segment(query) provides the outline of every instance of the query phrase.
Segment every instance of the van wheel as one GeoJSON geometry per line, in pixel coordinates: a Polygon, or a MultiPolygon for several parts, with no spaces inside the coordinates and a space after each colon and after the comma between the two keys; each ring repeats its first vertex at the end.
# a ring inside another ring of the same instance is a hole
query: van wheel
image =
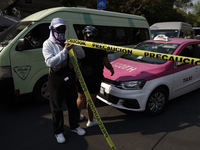
{"type": "Polygon", "coordinates": [[[42,104],[47,104],[49,101],[49,94],[48,85],[48,81],[47,77],[44,77],[42,78],[36,83],[33,94],[34,94],[34,97],[36,101],[42,104]]]}
{"type": "Polygon", "coordinates": [[[165,108],[168,100],[168,93],[164,88],[160,87],[156,89],[155,89],[150,95],[147,102],[145,112],[148,115],[153,116],[161,114],[165,108]]]}

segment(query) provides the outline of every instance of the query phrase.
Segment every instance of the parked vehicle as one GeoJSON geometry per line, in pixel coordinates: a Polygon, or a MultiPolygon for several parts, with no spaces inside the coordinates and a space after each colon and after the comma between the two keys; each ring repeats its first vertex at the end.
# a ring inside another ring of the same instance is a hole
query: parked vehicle
{"type": "MultiPolygon", "coordinates": [[[[110,73],[105,67],[104,72],[104,79],[101,85],[101,89],[100,93],[97,98],[107,104],[117,108],[134,111],[144,112],[150,115],[157,115],[161,113],[164,109],[168,101],[194,90],[200,87],[200,66],[185,63],[170,61],[159,59],[128,54],[124,54],[119,58],[111,62],[115,72],[114,76],[110,76],[110,73]]],[[[140,43],[134,47],[134,49],[143,50],[153,52],[168,54],[178,55],[188,57],[200,58],[200,40],[193,39],[175,38],[169,38],[169,39],[165,37],[158,40],[157,41],[155,36],[155,40],[148,40],[140,43]]]]}
{"type": "MultiPolygon", "coordinates": [[[[66,34],[66,38],[83,39],[82,30],[87,25],[93,25],[99,30],[99,43],[106,43],[131,47],[135,44],[145,40],[150,39],[150,32],[148,22],[144,17],[120,13],[92,9],[82,8],[59,7],[44,10],[31,15],[15,24],[0,35],[0,97],[1,95],[0,101],[5,101],[18,100],[19,97],[25,95],[32,95],[38,101],[42,103],[48,102],[49,95],[47,82],[48,68],[44,62],[44,58],[42,54],[42,44],[49,36],[50,31],[49,28],[50,23],[53,18],[58,17],[62,18],[65,22],[67,26],[66,34]]],[[[109,53],[110,60],[111,60],[119,56],[114,56],[114,53],[109,53]]]]}
{"type": "Polygon", "coordinates": [[[199,36],[195,36],[194,39],[196,39],[200,40],[200,34],[199,36]]]}
{"type": "Polygon", "coordinates": [[[182,22],[159,22],[161,23],[156,23],[150,26],[151,33],[151,37],[152,39],[158,35],[161,34],[163,34],[169,37],[170,38],[194,38],[193,28],[191,24],[186,23],[182,22]]]}
{"type": "Polygon", "coordinates": [[[200,36],[200,27],[193,27],[194,35],[195,36],[200,36]]]}
{"type": "Polygon", "coordinates": [[[194,34],[194,38],[200,40],[200,27],[193,27],[194,34]]]}

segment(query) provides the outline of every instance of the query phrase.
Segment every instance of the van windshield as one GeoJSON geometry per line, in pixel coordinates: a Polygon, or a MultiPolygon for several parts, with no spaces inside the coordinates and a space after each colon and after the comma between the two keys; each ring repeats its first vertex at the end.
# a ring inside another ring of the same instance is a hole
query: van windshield
{"type": "Polygon", "coordinates": [[[178,38],[178,36],[179,30],[151,30],[151,37],[152,39],[158,35],[161,34],[163,34],[169,37],[170,38],[178,38]]]}
{"type": "MultiPolygon", "coordinates": [[[[173,54],[176,49],[178,48],[179,44],[165,43],[149,42],[143,42],[139,44],[134,47],[134,49],[136,49],[141,50],[154,52],[159,53],[169,54],[173,54]]],[[[156,64],[162,64],[168,61],[166,60],[159,59],[147,57],[135,55],[126,54],[122,56],[122,58],[135,61],[147,63],[156,64]]]]}
{"type": "Polygon", "coordinates": [[[32,22],[20,22],[18,23],[17,23],[13,25],[7,29],[2,33],[0,35],[0,46],[1,48],[7,46],[20,32],[32,22]]]}

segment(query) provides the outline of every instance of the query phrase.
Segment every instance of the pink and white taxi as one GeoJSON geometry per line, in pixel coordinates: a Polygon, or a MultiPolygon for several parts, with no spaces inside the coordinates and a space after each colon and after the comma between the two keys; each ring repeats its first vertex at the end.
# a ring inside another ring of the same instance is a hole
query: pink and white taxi
{"type": "MultiPolygon", "coordinates": [[[[143,111],[150,115],[157,115],[161,113],[164,109],[168,101],[194,90],[200,87],[200,66],[190,64],[171,61],[128,54],[124,54],[119,58],[116,59],[111,62],[113,67],[114,67],[115,73],[112,77],[109,72],[105,67],[104,72],[104,76],[105,78],[102,83],[100,93],[97,97],[100,100],[114,107],[134,111],[143,111]]],[[[200,58],[200,40],[193,39],[189,39],[173,38],[169,39],[165,37],[157,39],[149,40],[140,43],[133,48],[136,49],[160,53],[170,54],[183,56],[187,57],[200,58]]]]}

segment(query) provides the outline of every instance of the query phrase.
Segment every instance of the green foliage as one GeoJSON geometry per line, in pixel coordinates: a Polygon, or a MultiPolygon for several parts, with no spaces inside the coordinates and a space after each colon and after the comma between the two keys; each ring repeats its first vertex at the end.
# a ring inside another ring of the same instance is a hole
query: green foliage
{"type": "Polygon", "coordinates": [[[68,7],[72,7],[81,6],[89,8],[93,8],[96,9],[97,7],[97,0],[55,0],[61,2],[62,5],[68,7]]]}
{"type": "Polygon", "coordinates": [[[192,7],[193,5],[192,0],[175,0],[174,4],[177,8],[182,9],[180,8],[185,9],[192,7]]]}
{"type": "Polygon", "coordinates": [[[155,0],[153,1],[149,1],[149,3],[141,9],[138,15],[141,15],[145,16],[149,23],[149,25],[151,25],[157,22],[175,21],[181,21],[185,22],[187,17],[187,14],[183,11],[179,9],[175,8],[173,8],[175,0],[170,0],[166,1],[160,0],[155,0]]]}
{"type": "MultiPolygon", "coordinates": [[[[195,4],[192,3],[192,0],[106,0],[106,10],[117,12],[126,13],[130,14],[144,16],[148,21],[150,26],[151,25],[157,22],[174,21],[178,21],[187,22],[193,25],[194,26],[200,26],[200,1],[199,1],[195,4]],[[186,13],[186,8],[192,8],[193,12],[186,13]]],[[[70,7],[83,6],[89,8],[97,9],[97,0],[54,0],[52,1],[57,1],[61,3],[63,6],[70,7]]],[[[20,18],[20,10],[17,10],[13,11],[14,7],[12,6],[3,11],[3,14],[6,14],[16,16],[20,18]]]]}
{"type": "Polygon", "coordinates": [[[194,7],[193,11],[188,13],[187,22],[191,24],[195,27],[200,27],[200,1],[198,1],[195,5],[194,3],[194,7]]]}
{"type": "MultiPolygon", "coordinates": [[[[106,0],[106,10],[112,11],[119,12],[127,13],[136,14],[137,11],[142,7],[147,4],[150,0],[106,0]]],[[[62,5],[67,7],[78,6],[84,6],[88,8],[98,9],[97,8],[97,0],[66,0],[56,0],[60,2],[61,2],[62,5]]]]}
{"type": "MultiPolygon", "coordinates": [[[[150,25],[157,22],[172,21],[179,21],[186,22],[194,20],[195,19],[188,19],[188,16],[185,10],[194,5],[190,2],[193,0],[166,0],[168,1],[160,0],[106,0],[106,10],[125,13],[143,16],[148,20],[149,24],[150,25]],[[173,7],[175,6],[176,8],[173,7]]],[[[56,0],[62,3],[62,5],[67,7],[82,6],[89,8],[97,9],[97,0],[56,0]]]]}
{"type": "Polygon", "coordinates": [[[106,10],[114,11],[119,12],[133,14],[137,14],[137,11],[147,4],[150,0],[107,0],[106,5],[107,6],[106,10]]]}

